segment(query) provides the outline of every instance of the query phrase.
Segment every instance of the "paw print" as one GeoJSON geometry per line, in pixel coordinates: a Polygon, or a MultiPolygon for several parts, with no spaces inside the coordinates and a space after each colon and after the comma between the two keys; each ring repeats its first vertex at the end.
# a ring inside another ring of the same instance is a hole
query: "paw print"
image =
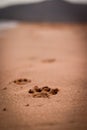
{"type": "Polygon", "coordinates": [[[29,89],[28,93],[29,93],[31,97],[36,98],[48,98],[52,95],[56,95],[58,93],[59,89],[57,88],[53,89],[47,86],[45,86],[41,88],[40,88],[37,86],[36,85],[33,89],[29,89]]]}
{"type": "Polygon", "coordinates": [[[22,78],[15,80],[12,82],[18,85],[24,85],[28,83],[31,83],[31,80],[25,78],[22,78]]]}

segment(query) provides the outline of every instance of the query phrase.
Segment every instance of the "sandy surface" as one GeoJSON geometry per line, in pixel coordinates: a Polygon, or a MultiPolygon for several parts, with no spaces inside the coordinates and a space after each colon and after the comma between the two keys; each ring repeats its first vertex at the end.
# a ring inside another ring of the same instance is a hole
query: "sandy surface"
{"type": "Polygon", "coordinates": [[[22,24],[12,29],[8,29],[0,32],[0,60],[1,58],[0,67],[0,130],[86,130],[87,128],[87,74],[87,59],[86,55],[87,47],[87,25],[59,25],[35,24],[22,24]],[[51,88],[59,88],[60,90],[58,94],[54,95],[49,98],[33,98],[29,96],[28,90],[34,86],[37,85],[40,87],[44,86],[48,86],[51,88]],[[23,85],[17,85],[12,82],[13,81],[20,78],[26,78],[32,81],[23,85]]]}

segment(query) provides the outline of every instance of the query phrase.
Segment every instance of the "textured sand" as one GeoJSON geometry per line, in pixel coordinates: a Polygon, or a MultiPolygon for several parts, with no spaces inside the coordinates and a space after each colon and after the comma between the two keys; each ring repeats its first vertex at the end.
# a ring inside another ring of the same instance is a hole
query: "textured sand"
{"type": "Polygon", "coordinates": [[[21,24],[13,29],[8,29],[0,32],[0,60],[1,58],[0,67],[0,130],[86,130],[87,128],[87,74],[87,55],[86,57],[87,49],[87,25],[64,25],[54,24],[56,25],[48,24],[21,24]],[[29,96],[28,90],[37,85],[40,87],[44,86],[48,86],[52,88],[57,88],[60,90],[58,94],[50,97],[51,98],[33,98],[29,96]],[[13,81],[20,78],[26,78],[32,81],[23,85],[18,85],[12,82],[13,81]]]}

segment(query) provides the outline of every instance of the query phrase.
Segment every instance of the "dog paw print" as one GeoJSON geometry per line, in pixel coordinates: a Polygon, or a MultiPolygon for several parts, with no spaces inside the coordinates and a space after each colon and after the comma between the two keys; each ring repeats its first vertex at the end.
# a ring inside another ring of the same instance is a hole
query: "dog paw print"
{"type": "Polygon", "coordinates": [[[56,59],[45,59],[41,61],[44,63],[52,63],[56,61],[56,59]]]}
{"type": "Polygon", "coordinates": [[[48,98],[52,95],[56,95],[58,93],[59,89],[57,88],[53,89],[47,86],[45,86],[41,88],[40,88],[37,86],[36,85],[33,89],[29,89],[28,93],[29,93],[31,97],[36,98],[48,98]]]}
{"type": "Polygon", "coordinates": [[[18,85],[24,85],[28,83],[31,83],[31,80],[25,78],[22,78],[15,80],[12,82],[18,85]]]}

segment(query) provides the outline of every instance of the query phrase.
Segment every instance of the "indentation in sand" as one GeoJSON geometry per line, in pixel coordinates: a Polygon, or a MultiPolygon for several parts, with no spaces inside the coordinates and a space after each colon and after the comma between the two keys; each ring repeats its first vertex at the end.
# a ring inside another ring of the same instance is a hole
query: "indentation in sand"
{"type": "Polygon", "coordinates": [[[27,104],[25,106],[27,107],[31,105],[27,104]]]}
{"type": "Polygon", "coordinates": [[[24,85],[28,83],[31,83],[31,80],[29,79],[24,78],[20,78],[20,79],[15,80],[12,82],[18,85],[24,85]]]}
{"type": "Polygon", "coordinates": [[[7,90],[7,87],[5,87],[1,90],[7,90]]]}
{"type": "Polygon", "coordinates": [[[3,107],[3,111],[6,111],[8,109],[4,108],[3,107]]]}
{"type": "Polygon", "coordinates": [[[28,92],[31,97],[36,98],[48,98],[52,95],[56,95],[58,93],[59,89],[57,88],[53,89],[47,86],[42,87],[40,88],[37,86],[36,85],[33,89],[29,89],[29,91],[28,92]]]}
{"type": "Polygon", "coordinates": [[[41,61],[44,63],[52,63],[56,61],[56,59],[52,59],[54,58],[50,59],[45,59],[41,61]]]}

